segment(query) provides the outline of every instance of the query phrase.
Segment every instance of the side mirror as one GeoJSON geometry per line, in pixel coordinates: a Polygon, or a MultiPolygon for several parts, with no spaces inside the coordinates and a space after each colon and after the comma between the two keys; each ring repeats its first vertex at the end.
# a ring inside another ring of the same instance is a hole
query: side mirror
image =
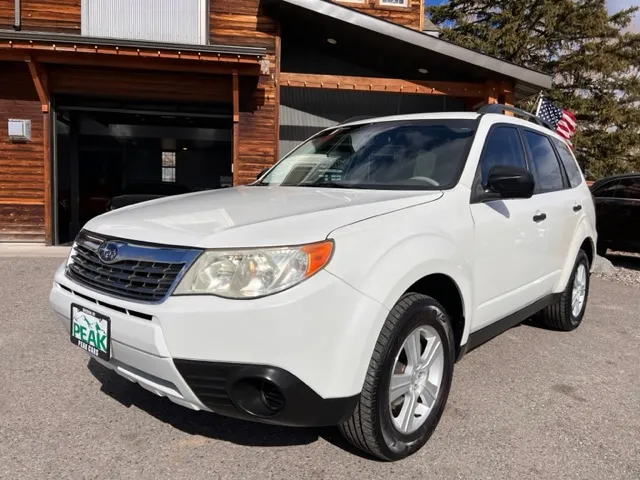
{"type": "Polygon", "coordinates": [[[500,198],[507,199],[521,198],[526,199],[532,197],[535,187],[535,181],[532,174],[528,170],[519,167],[505,166],[494,166],[489,172],[487,184],[490,190],[500,195],[500,198]]]}
{"type": "Polygon", "coordinates": [[[269,169],[270,168],[266,168],[264,169],[257,175],[256,179],[260,179],[269,169]]]}

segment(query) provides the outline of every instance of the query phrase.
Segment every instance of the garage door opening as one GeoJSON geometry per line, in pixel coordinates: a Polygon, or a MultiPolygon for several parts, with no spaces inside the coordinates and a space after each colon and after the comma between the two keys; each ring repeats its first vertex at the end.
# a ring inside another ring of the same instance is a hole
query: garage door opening
{"type": "Polygon", "coordinates": [[[163,196],[228,187],[232,187],[232,117],[227,106],[201,108],[170,105],[140,105],[124,108],[112,105],[89,106],[65,101],[56,105],[55,154],[54,244],[70,244],[85,223],[96,216],[113,209],[163,196]]]}

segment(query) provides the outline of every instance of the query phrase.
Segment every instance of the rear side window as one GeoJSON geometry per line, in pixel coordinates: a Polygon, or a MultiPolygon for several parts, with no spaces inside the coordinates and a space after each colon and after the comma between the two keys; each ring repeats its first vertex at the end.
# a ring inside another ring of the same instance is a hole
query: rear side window
{"type": "Polygon", "coordinates": [[[636,200],[640,200],[640,178],[627,178],[621,180],[616,191],[613,196],[619,198],[629,199],[636,200]]]}
{"type": "Polygon", "coordinates": [[[532,168],[536,183],[537,193],[547,193],[564,189],[563,179],[559,163],[549,138],[547,136],[527,130],[525,133],[525,139],[531,151],[533,163],[532,168]]]}
{"type": "Polygon", "coordinates": [[[497,127],[491,131],[486,141],[481,160],[481,184],[486,187],[487,182],[490,170],[495,166],[512,166],[527,169],[524,153],[518,130],[512,127],[497,127]]]}
{"type": "Polygon", "coordinates": [[[574,158],[567,145],[563,142],[557,139],[553,139],[559,153],[560,158],[567,174],[570,185],[573,189],[582,183],[582,174],[574,158]]]}
{"type": "Polygon", "coordinates": [[[599,198],[606,198],[615,197],[618,189],[620,185],[620,180],[616,180],[607,183],[601,186],[594,190],[593,196],[599,198]]]}

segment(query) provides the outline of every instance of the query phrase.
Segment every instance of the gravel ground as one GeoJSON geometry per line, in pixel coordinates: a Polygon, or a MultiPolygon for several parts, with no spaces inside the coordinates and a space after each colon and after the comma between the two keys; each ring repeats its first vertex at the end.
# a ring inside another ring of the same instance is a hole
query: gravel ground
{"type": "Polygon", "coordinates": [[[90,361],[84,353],[71,344],[61,326],[52,318],[47,301],[52,273],[61,258],[0,258],[0,271],[4,277],[0,307],[0,479],[161,479],[366,479],[487,479],[640,480],[640,297],[636,288],[594,277],[587,313],[583,325],[573,333],[552,332],[525,325],[517,327],[470,353],[456,367],[451,395],[440,425],[426,447],[407,460],[390,465],[362,457],[351,450],[332,429],[293,429],[264,426],[186,410],[150,393],[90,361]]]}
{"type": "Polygon", "coordinates": [[[596,258],[596,270],[594,273],[595,276],[627,285],[640,287],[640,254],[631,253],[625,252],[609,251],[604,259],[601,257],[596,258]]]}

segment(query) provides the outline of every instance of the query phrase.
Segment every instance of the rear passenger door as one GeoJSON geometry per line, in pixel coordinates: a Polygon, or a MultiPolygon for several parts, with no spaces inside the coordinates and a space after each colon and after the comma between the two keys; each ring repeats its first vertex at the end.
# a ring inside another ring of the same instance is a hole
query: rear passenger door
{"type": "Polygon", "coordinates": [[[541,265],[543,269],[540,281],[540,286],[545,295],[552,292],[562,272],[579,219],[582,212],[580,199],[576,190],[571,188],[552,143],[551,137],[537,131],[529,129],[523,129],[523,135],[528,152],[532,171],[536,182],[536,188],[534,196],[538,209],[536,213],[540,227],[544,229],[546,242],[543,246],[541,265]],[[579,210],[573,211],[580,206],[579,210]]]}
{"type": "Polygon", "coordinates": [[[611,197],[606,199],[607,210],[604,216],[598,218],[607,228],[603,238],[613,248],[627,249],[633,251],[640,249],[640,177],[623,177],[609,190],[611,197]]]}
{"type": "Polygon", "coordinates": [[[616,242],[622,238],[625,229],[618,224],[616,210],[616,202],[619,201],[615,197],[620,184],[620,178],[615,178],[604,183],[598,186],[592,193],[595,201],[596,211],[596,226],[598,234],[598,242],[603,244],[616,242]]]}
{"type": "Polygon", "coordinates": [[[517,126],[500,124],[493,127],[487,136],[474,182],[470,208],[474,223],[474,297],[476,312],[472,320],[471,331],[475,331],[520,310],[540,298],[538,279],[542,275],[541,261],[545,243],[545,233],[533,219],[537,210],[536,200],[532,199],[498,199],[486,201],[477,200],[486,188],[489,171],[495,166],[505,165],[528,168],[523,144],[517,126]]]}

